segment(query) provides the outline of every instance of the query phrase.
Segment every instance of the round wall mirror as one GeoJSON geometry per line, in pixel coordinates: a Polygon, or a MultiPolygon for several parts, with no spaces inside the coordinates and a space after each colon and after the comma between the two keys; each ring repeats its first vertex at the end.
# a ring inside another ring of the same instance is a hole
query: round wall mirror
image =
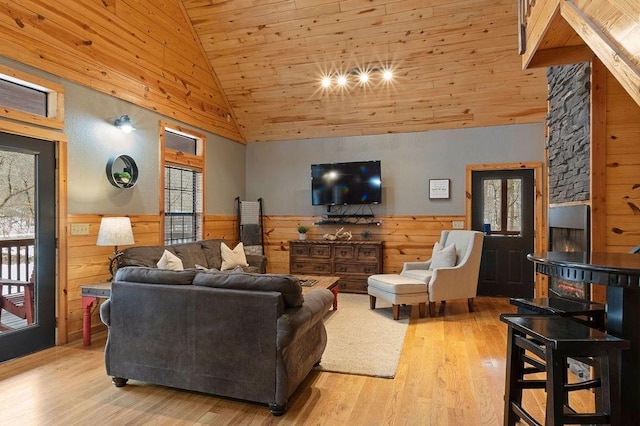
{"type": "Polygon", "coordinates": [[[119,188],[130,188],[135,185],[138,177],[138,168],[133,158],[127,155],[119,155],[121,156],[114,157],[109,160],[106,167],[107,178],[112,185],[119,188]]]}

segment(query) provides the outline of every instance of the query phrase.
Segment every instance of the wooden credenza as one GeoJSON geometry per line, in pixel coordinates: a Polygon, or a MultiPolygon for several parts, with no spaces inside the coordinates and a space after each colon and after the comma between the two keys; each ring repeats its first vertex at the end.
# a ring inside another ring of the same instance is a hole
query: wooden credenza
{"type": "Polygon", "coordinates": [[[383,241],[336,241],[314,240],[295,240],[290,242],[290,274],[323,275],[331,275],[340,277],[339,286],[340,291],[359,293],[367,293],[367,276],[383,273],[383,241]]]}

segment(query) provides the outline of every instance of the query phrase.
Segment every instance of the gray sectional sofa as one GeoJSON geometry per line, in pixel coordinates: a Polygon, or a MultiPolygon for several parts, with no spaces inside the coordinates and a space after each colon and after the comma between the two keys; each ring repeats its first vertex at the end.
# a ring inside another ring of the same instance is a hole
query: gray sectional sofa
{"type": "Polygon", "coordinates": [[[112,283],[111,298],[101,305],[101,318],[108,327],[108,338],[105,350],[106,369],[116,386],[124,386],[129,379],[268,404],[273,415],[282,415],[286,409],[288,399],[321,358],[326,346],[327,336],[322,316],[332,307],[333,295],[329,290],[317,289],[303,295],[299,281],[294,276],[235,272],[199,271],[195,269],[167,270],[144,266],[124,266],[117,271],[112,283]]]}

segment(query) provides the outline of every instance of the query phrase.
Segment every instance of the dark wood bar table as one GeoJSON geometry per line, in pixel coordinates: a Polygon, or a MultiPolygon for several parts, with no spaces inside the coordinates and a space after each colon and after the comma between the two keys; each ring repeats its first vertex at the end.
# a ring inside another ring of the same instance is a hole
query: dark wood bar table
{"type": "Polygon", "coordinates": [[[640,255],[613,253],[600,253],[594,252],[590,254],[582,252],[565,253],[559,252],[546,252],[530,254],[526,257],[535,264],[536,272],[570,281],[599,284],[607,286],[607,300],[606,307],[607,315],[606,326],[607,332],[617,337],[630,340],[631,348],[622,352],[621,377],[621,402],[623,425],[640,425],[640,255]]]}

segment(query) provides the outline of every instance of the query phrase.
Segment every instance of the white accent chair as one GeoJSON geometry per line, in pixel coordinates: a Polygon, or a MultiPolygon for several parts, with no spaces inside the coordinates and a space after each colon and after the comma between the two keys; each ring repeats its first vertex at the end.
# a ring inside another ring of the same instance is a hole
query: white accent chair
{"type": "Polygon", "coordinates": [[[449,300],[467,298],[469,311],[473,311],[472,301],[477,294],[477,289],[483,241],[483,234],[477,231],[465,230],[446,230],[441,233],[440,243],[444,248],[455,243],[456,253],[456,266],[430,269],[432,259],[422,262],[406,262],[400,275],[409,278],[415,279],[426,283],[428,296],[430,316],[435,316],[435,301],[444,303],[449,300]]]}

